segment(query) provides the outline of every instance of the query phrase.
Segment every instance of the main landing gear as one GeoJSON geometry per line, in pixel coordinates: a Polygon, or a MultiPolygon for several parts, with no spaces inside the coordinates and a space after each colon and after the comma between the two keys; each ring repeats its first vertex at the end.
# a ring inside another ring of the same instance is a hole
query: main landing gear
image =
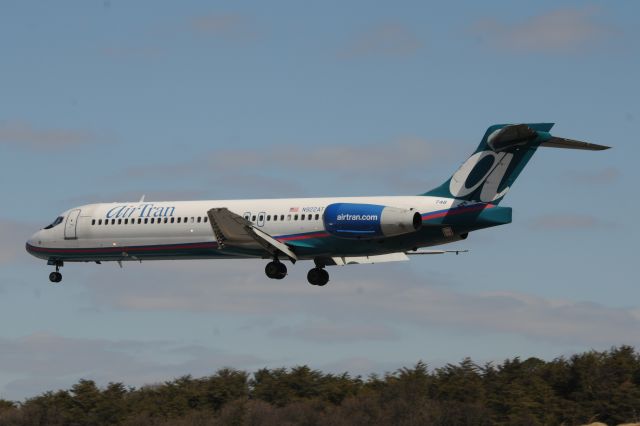
{"type": "Polygon", "coordinates": [[[272,279],[277,279],[279,280],[284,278],[287,274],[287,267],[277,259],[267,264],[265,268],[265,272],[268,277],[272,279]]]}
{"type": "Polygon", "coordinates": [[[61,282],[62,278],[62,274],[59,271],[60,267],[64,266],[62,261],[49,261],[50,266],[51,265],[55,265],[56,270],[55,271],[50,273],[49,276],[49,280],[53,283],[57,283],[61,282]]]}
{"type": "Polygon", "coordinates": [[[329,280],[329,275],[327,271],[323,268],[319,267],[315,267],[310,270],[307,275],[308,282],[312,285],[323,286],[327,284],[329,280]]]}
{"type": "MultiPolygon", "coordinates": [[[[312,285],[319,286],[323,286],[327,284],[329,280],[329,274],[324,268],[324,264],[319,264],[317,261],[315,267],[308,271],[307,278],[308,282],[312,285]]],[[[276,258],[265,266],[265,274],[272,279],[283,279],[287,274],[287,269],[285,265],[276,258]]]]}

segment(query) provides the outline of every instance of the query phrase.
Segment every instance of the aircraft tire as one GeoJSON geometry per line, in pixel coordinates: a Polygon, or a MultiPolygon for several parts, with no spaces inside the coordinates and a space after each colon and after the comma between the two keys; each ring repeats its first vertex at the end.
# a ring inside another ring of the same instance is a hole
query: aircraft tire
{"type": "Polygon", "coordinates": [[[329,280],[329,274],[325,269],[316,267],[310,270],[307,275],[308,282],[312,285],[323,286],[327,284],[329,280]]]}
{"type": "Polygon", "coordinates": [[[287,268],[283,263],[279,262],[278,263],[278,274],[276,275],[276,279],[283,279],[287,274],[287,268]]]}
{"type": "Polygon", "coordinates": [[[265,273],[269,278],[274,279],[283,279],[287,274],[287,270],[286,266],[282,263],[277,261],[272,261],[267,264],[265,268],[265,273]]]}
{"type": "Polygon", "coordinates": [[[62,278],[62,274],[58,272],[51,272],[49,275],[49,280],[54,283],[58,283],[61,282],[62,278]]]}

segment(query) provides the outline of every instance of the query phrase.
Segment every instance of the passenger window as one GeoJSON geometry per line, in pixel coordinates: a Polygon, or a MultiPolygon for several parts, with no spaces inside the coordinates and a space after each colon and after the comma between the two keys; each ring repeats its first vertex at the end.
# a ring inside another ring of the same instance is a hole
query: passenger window
{"type": "Polygon", "coordinates": [[[308,216],[308,220],[312,220],[312,214],[309,214],[308,216]]]}
{"type": "Polygon", "coordinates": [[[207,223],[208,222],[208,218],[206,215],[204,218],[204,223],[207,223]]]}
{"type": "Polygon", "coordinates": [[[98,221],[98,225],[102,225],[102,219],[99,219],[98,221]]]}
{"type": "Polygon", "coordinates": [[[96,223],[95,219],[92,219],[92,220],[91,224],[94,225],[95,225],[95,221],[96,223]]]}
{"type": "Polygon", "coordinates": [[[111,222],[112,225],[115,225],[115,219],[112,219],[111,222]]]}
{"type": "Polygon", "coordinates": [[[142,219],[140,218],[138,218],[138,224],[141,224],[142,223],[142,219]]]}
{"type": "Polygon", "coordinates": [[[267,221],[270,221],[271,219],[271,215],[267,215],[267,221]]]}
{"type": "Polygon", "coordinates": [[[168,218],[165,217],[163,221],[165,224],[168,222],[168,218]]]}
{"type": "Polygon", "coordinates": [[[281,221],[284,221],[285,216],[283,215],[281,215],[280,218],[281,221]]]}
{"type": "Polygon", "coordinates": [[[153,224],[154,222],[154,218],[151,218],[150,223],[153,224]]]}
{"type": "Polygon", "coordinates": [[[318,220],[319,218],[319,214],[316,214],[315,216],[315,220],[318,220]]]}
{"type": "Polygon", "coordinates": [[[125,217],[124,222],[125,225],[128,224],[128,219],[126,218],[125,217]]]}
{"type": "Polygon", "coordinates": [[[294,220],[296,220],[297,222],[298,218],[298,215],[296,215],[298,214],[294,215],[294,220]]]}
{"type": "Polygon", "coordinates": [[[181,223],[181,217],[178,217],[177,219],[177,223],[181,223]]]}
{"type": "Polygon", "coordinates": [[[172,217],[170,220],[170,224],[171,222],[173,225],[175,218],[172,217]]]}
{"type": "Polygon", "coordinates": [[[287,220],[290,221],[291,219],[291,215],[289,215],[291,214],[287,215],[287,220]]]}
{"type": "Polygon", "coordinates": [[[254,222],[256,221],[256,217],[257,216],[253,215],[251,221],[254,222]]]}
{"type": "Polygon", "coordinates": [[[278,219],[278,215],[274,215],[273,218],[274,221],[277,221],[278,219]]]}
{"type": "Polygon", "coordinates": [[[198,217],[197,219],[197,223],[201,223],[201,217],[198,217]]]}
{"type": "Polygon", "coordinates": [[[191,217],[191,221],[189,222],[194,223],[194,217],[191,217]]]}
{"type": "Polygon", "coordinates": [[[145,224],[148,224],[148,218],[145,218],[144,221],[145,224]]]}
{"type": "Polygon", "coordinates": [[[305,216],[303,213],[300,217],[300,220],[305,220],[305,216]]]}

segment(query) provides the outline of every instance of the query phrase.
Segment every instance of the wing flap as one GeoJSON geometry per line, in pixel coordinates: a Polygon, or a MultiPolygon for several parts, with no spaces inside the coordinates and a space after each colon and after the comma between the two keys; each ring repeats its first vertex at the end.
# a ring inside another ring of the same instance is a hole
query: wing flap
{"type": "Polygon", "coordinates": [[[239,246],[257,244],[263,248],[271,255],[283,254],[294,262],[297,260],[296,254],[285,244],[277,240],[268,234],[254,226],[250,221],[226,208],[212,208],[207,213],[215,237],[218,243],[218,248],[222,249],[226,246],[239,246]]]}
{"type": "Polygon", "coordinates": [[[268,234],[257,228],[252,225],[247,231],[254,239],[257,242],[261,245],[272,254],[274,255],[278,252],[285,254],[288,257],[294,262],[297,260],[297,255],[285,244],[275,239],[268,234]]]}

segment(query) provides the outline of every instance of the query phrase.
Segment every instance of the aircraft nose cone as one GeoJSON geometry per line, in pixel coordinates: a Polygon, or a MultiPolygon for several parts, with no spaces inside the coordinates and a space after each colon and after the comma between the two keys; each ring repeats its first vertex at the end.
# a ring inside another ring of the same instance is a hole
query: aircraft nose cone
{"type": "Polygon", "coordinates": [[[26,243],[25,247],[27,252],[31,254],[34,252],[34,248],[40,245],[39,236],[39,231],[35,233],[26,241],[26,243]]]}

